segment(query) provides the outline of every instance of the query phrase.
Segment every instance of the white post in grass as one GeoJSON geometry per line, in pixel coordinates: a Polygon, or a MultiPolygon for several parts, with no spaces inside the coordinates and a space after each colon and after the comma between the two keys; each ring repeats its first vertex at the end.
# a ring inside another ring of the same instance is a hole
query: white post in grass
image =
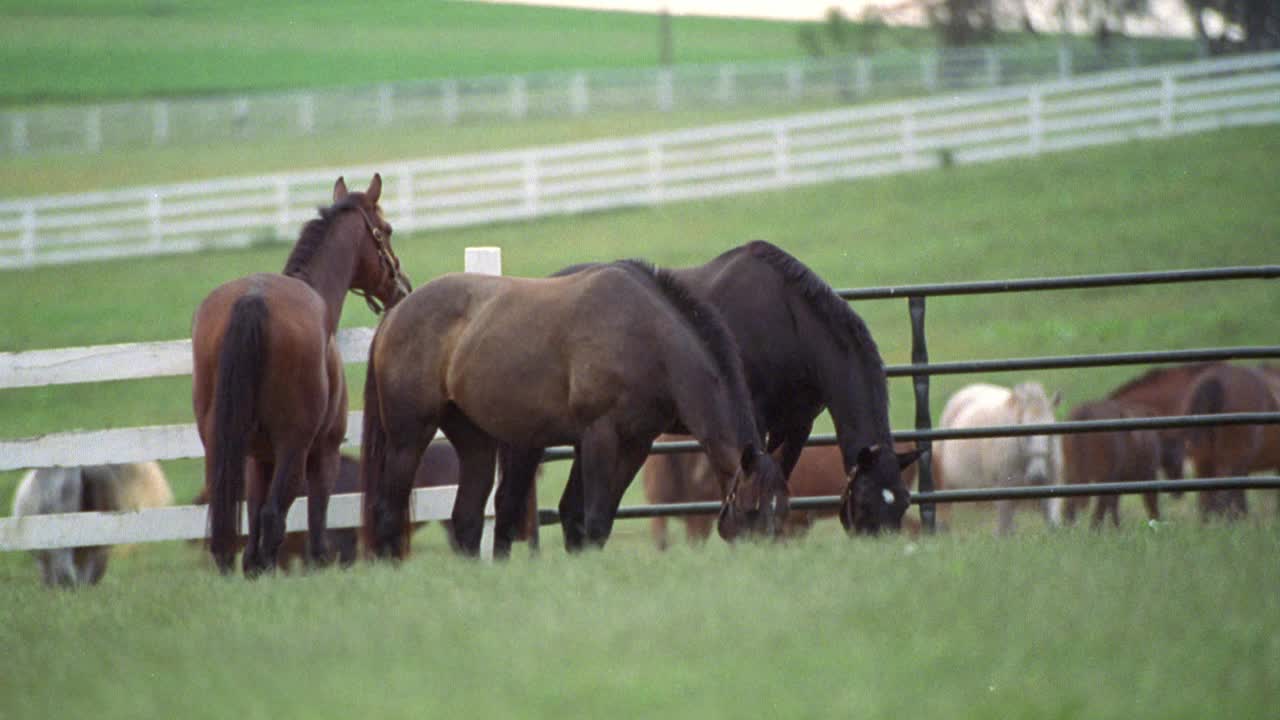
{"type": "MultiPolygon", "coordinates": [[[[497,247],[470,247],[465,249],[465,257],[464,268],[465,272],[493,275],[502,275],[501,250],[497,247]]],[[[500,470],[495,461],[494,483],[485,506],[483,527],[480,548],[480,555],[483,560],[489,561],[493,560],[495,516],[495,496],[498,485],[501,481],[500,470]]]]}

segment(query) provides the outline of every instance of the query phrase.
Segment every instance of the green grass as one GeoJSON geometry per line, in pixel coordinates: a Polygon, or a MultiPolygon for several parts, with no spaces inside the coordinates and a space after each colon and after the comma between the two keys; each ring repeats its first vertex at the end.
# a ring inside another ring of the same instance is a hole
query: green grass
{"type": "Polygon", "coordinates": [[[1003,543],[985,535],[849,542],[828,526],[805,541],[784,545],[677,547],[664,554],[623,536],[602,552],[570,557],[551,547],[540,558],[487,567],[428,548],[400,567],[376,566],[251,582],[217,577],[186,547],[138,550],[111,569],[101,587],[74,593],[44,590],[28,574],[0,565],[0,599],[8,614],[1,626],[0,713],[7,717],[349,718],[355,716],[589,717],[1142,718],[1262,717],[1272,712],[1280,670],[1280,585],[1272,566],[1280,545],[1272,527],[1143,526],[1112,533],[1027,533],[1003,543]]]}
{"type": "MultiPolygon", "coordinates": [[[[414,3],[379,1],[353,3],[327,1],[267,3],[226,0],[183,1],[171,0],[46,0],[36,3],[2,0],[0,14],[0,105],[49,101],[59,102],[182,94],[368,84],[391,81],[565,69],[652,66],[658,63],[658,22],[653,14],[587,11],[437,0],[414,3]]],[[[800,23],[677,16],[672,18],[674,62],[687,63],[796,57],[803,52],[796,35],[800,23]]],[[[931,36],[919,29],[883,32],[883,46],[931,43],[931,36]]]]}

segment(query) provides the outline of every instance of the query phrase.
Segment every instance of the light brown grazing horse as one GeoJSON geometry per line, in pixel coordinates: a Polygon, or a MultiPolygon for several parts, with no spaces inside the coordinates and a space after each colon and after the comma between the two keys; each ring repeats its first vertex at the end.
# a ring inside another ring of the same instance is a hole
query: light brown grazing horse
{"type": "MultiPolygon", "coordinates": [[[[1079,484],[1111,482],[1134,482],[1156,480],[1161,457],[1161,442],[1155,430],[1131,430],[1127,431],[1081,433],[1064,435],[1062,440],[1064,472],[1068,484],[1079,484]]],[[[1138,418],[1146,416],[1146,411],[1113,399],[1104,399],[1077,405],[1069,415],[1070,421],[1081,421],[1138,418]]],[[[1092,528],[1098,529],[1110,513],[1114,527],[1119,527],[1119,495],[1097,496],[1091,523],[1092,528]]],[[[1089,497],[1070,497],[1065,500],[1064,521],[1073,523],[1077,513],[1088,507],[1089,497]]],[[[1160,517],[1157,492],[1142,494],[1149,520],[1156,520],[1160,517]]]]}
{"type": "MultiPolygon", "coordinates": [[[[1185,432],[1187,455],[1198,477],[1223,477],[1240,476],[1259,471],[1280,471],[1280,424],[1189,428],[1185,432]]],[[[1183,407],[1184,414],[1209,414],[1247,412],[1275,412],[1280,409],[1280,394],[1276,393],[1277,381],[1275,375],[1264,368],[1221,364],[1208,369],[1199,375],[1189,391],[1183,407]]],[[[1247,502],[1244,490],[1202,491],[1199,495],[1199,508],[1202,521],[1216,515],[1235,520],[1248,514],[1247,502]]]]}
{"type": "Polygon", "coordinates": [[[284,515],[297,495],[308,495],[309,561],[320,564],[328,561],[325,530],[328,498],[339,471],[339,448],[346,431],[347,391],[335,334],[348,290],[363,294],[375,312],[395,304],[410,291],[390,243],[391,230],[378,205],[382,179],[376,174],[366,192],[349,193],[342,177],[334,184],[333,205],[305,225],[280,275],[261,273],[233,280],[213,290],[197,309],[192,323],[194,412],[205,453],[205,478],[209,493],[210,551],[219,570],[230,573],[238,543],[241,498],[248,499],[249,537],[242,562],[249,577],[277,565],[277,552],[285,537],[284,515]]]}
{"type": "MultiPolygon", "coordinates": [[[[668,274],[637,261],[621,261],[564,277],[543,279],[457,274],[442,276],[414,292],[383,318],[371,345],[366,383],[362,455],[365,539],[377,556],[399,558],[407,552],[408,500],[414,472],[428,439],[440,428],[459,453],[462,474],[452,516],[455,547],[466,554],[478,553],[484,505],[494,481],[495,451],[500,443],[521,448],[573,445],[576,453],[560,508],[567,550],[605,544],[621,498],[660,432],[681,428],[697,437],[712,457],[724,503],[719,532],[728,539],[747,531],[779,533],[787,510],[786,482],[773,459],[764,452],[734,342],[715,311],[694,298],[668,274]]],[[[522,502],[504,502],[504,496],[524,498],[530,484],[504,480],[498,491],[498,506],[523,511],[522,502]]],[[[510,554],[510,539],[495,532],[495,557],[510,554]]],[[[497,525],[513,527],[517,518],[500,516],[497,525]]]]}
{"type": "MultiPolygon", "coordinates": [[[[650,454],[641,471],[647,503],[656,504],[714,501],[719,497],[707,456],[699,451],[684,453],[650,454]]],[[[850,488],[840,448],[835,445],[818,446],[810,445],[803,448],[787,482],[790,497],[840,496],[850,488]]],[[[819,518],[836,518],[841,510],[799,510],[791,508],[785,524],[785,534],[790,537],[802,536],[819,518]]],[[[699,544],[709,537],[711,529],[711,515],[687,515],[682,517],[688,542],[699,544]]],[[[668,518],[660,516],[651,519],[651,534],[658,549],[669,547],[668,518]]],[[[915,463],[901,469],[902,481],[907,488],[913,487],[915,479],[915,463]]],[[[919,534],[919,522],[908,515],[903,518],[903,525],[910,534],[919,534]]],[[[913,452],[914,444],[895,443],[895,452],[901,456],[913,452]]],[[[659,442],[689,440],[687,436],[663,435],[659,442]]]]}

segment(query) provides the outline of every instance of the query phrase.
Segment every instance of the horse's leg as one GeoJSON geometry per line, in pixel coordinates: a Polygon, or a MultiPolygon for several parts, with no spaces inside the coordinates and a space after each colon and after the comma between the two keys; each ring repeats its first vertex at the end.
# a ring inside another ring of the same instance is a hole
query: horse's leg
{"type": "Polygon", "coordinates": [[[389,557],[396,560],[402,559],[408,551],[409,527],[409,504],[414,486],[415,475],[423,454],[432,437],[436,434],[437,426],[433,423],[423,428],[403,433],[388,433],[380,482],[375,490],[376,496],[373,500],[371,536],[373,540],[373,553],[379,557],[389,557]],[[406,442],[399,442],[402,437],[406,442]]]}
{"type": "Polygon", "coordinates": [[[265,502],[270,480],[274,476],[275,464],[263,462],[250,458],[246,461],[245,474],[245,503],[248,522],[247,534],[242,561],[245,575],[257,574],[263,566],[260,555],[261,527],[260,514],[265,502]]]}
{"type": "Polygon", "coordinates": [[[459,411],[455,411],[442,423],[441,428],[458,453],[460,464],[460,479],[451,519],[452,523],[456,550],[463,555],[478,556],[483,529],[485,506],[494,483],[497,442],[459,411]]]}
{"type": "Polygon", "coordinates": [[[328,565],[331,561],[327,529],[327,511],[330,496],[336,483],[341,459],[339,447],[334,445],[313,453],[307,464],[308,530],[307,561],[310,566],[321,567],[328,565]]]}
{"type": "Polygon", "coordinates": [[[283,442],[276,452],[275,469],[265,501],[260,511],[260,531],[258,565],[253,569],[255,573],[276,568],[278,560],[278,553],[286,535],[286,516],[305,481],[307,452],[302,448],[286,446],[283,442]]]}
{"type": "Polygon", "coordinates": [[[1013,517],[1014,509],[1014,502],[1011,500],[997,500],[995,504],[997,511],[997,534],[1001,536],[1006,536],[1012,533],[1014,525],[1013,517]]]}
{"type": "Polygon", "coordinates": [[[543,453],[543,448],[519,448],[503,444],[500,454],[502,461],[502,477],[496,492],[495,507],[494,558],[504,558],[509,556],[512,544],[517,535],[521,525],[525,520],[536,473],[543,453]]]}
{"type": "Polygon", "coordinates": [[[812,431],[813,420],[811,417],[808,421],[781,428],[770,429],[767,452],[772,453],[779,448],[783,449],[779,461],[784,478],[789,478],[799,458],[812,431]]]}
{"type": "Polygon", "coordinates": [[[1160,518],[1158,494],[1153,492],[1148,493],[1143,493],[1143,500],[1148,516],[1149,520],[1159,520],[1160,518]]]}
{"type": "Polygon", "coordinates": [[[575,552],[582,549],[585,537],[584,502],[581,461],[581,445],[575,448],[575,458],[572,462],[568,479],[558,506],[566,551],[575,552]]]}
{"type": "Polygon", "coordinates": [[[623,495],[645,460],[651,447],[653,438],[618,438],[615,430],[611,427],[601,428],[594,449],[583,454],[591,461],[584,465],[584,493],[585,523],[587,542],[602,549],[610,535],[616,514],[623,495]],[[601,474],[594,482],[591,473],[596,466],[601,474]]]}

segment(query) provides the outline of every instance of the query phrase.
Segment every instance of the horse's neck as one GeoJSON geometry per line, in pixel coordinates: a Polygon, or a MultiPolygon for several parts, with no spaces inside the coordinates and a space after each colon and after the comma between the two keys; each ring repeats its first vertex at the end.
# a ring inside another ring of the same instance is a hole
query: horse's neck
{"type": "Polygon", "coordinates": [[[350,290],[355,271],[355,246],[349,236],[358,229],[351,226],[358,218],[353,214],[348,213],[333,220],[323,241],[304,265],[290,274],[311,286],[323,300],[326,308],[326,328],[330,334],[335,332],[340,319],[347,292],[350,290]]]}
{"type": "Polygon", "coordinates": [[[887,387],[883,387],[884,378],[872,368],[866,358],[854,351],[847,362],[839,363],[825,374],[823,394],[834,424],[838,444],[846,459],[852,459],[863,448],[878,444],[886,448],[892,448],[892,438],[888,420],[887,387]]]}

